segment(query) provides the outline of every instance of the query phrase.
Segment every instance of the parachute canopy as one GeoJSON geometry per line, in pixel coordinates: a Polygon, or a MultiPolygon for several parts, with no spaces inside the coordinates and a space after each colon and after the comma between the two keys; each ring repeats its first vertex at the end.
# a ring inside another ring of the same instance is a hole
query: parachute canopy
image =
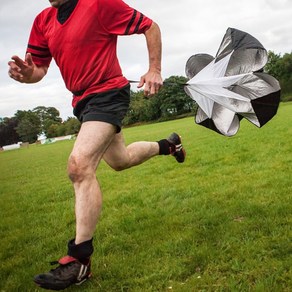
{"type": "Polygon", "coordinates": [[[236,134],[239,128],[241,119],[245,118],[255,125],[261,127],[267,123],[276,113],[280,102],[280,86],[278,81],[273,77],[263,72],[263,68],[267,62],[268,58],[267,51],[257,39],[245,32],[232,28],[228,28],[215,57],[207,54],[197,54],[190,57],[187,61],[185,71],[189,80],[185,86],[185,91],[191,98],[197,102],[198,108],[195,118],[196,123],[206,127],[226,136],[232,136],[236,134]]]}

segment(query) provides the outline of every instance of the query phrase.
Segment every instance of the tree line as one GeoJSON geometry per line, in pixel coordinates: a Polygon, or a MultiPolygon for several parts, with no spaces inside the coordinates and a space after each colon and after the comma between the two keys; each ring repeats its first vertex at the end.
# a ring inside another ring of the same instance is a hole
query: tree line
{"type": "Polygon", "coordinates": [[[275,78],[279,80],[281,87],[281,101],[292,101],[292,50],[290,53],[286,53],[282,56],[281,54],[277,54],[269,50],[268,55],[268,61],[264,69],[264,71],[275,77],[275,78]]]}
{"type": "Polygon", "coordinates": [[[53,107],[38,106],[32,110],[25,111],[23,110],[18,110],[12,118],[5,117],[0,119],[0,147],[20,142],[25,142],[34,143],[42,133],[48,138],[78,133],[80,128],[80,122],[75,118],[69,117],[63,122],[58,110],[53,107]]]}
{"type": "MultiPolygon", "coordinates": [[[[145,99],[143,90],[137,91],[131,91],[131,103],[127,114],[123,122],[125,126],[141,123],[157,121],[163,121],[188,115],[192,115],[196,111],[197,105],[184,91],[183,86],[188,80],[182,76],[172,76],[164,81],[165,85],[154,98],[145,99]]],[[[38,106],[32,110],[24,111],[18,110],[12,118],[7,117],[0,119],[0,147],[2,146],[16,143],[20,141],[32,143],[36,141],[39,135],[43,134],[48,138],[78,133],[80,128],[80,123],[75,117],[69,117],[64,121],[62,121],[59,111],[53,107],[38,106]]],[[[270,51],[268,54],[268,63],[263,70],[278,79],[280,83],[282,92],[282,101],[287,101],[292,100],[292,53],[287,53],[282,56],[270,51]]]]}

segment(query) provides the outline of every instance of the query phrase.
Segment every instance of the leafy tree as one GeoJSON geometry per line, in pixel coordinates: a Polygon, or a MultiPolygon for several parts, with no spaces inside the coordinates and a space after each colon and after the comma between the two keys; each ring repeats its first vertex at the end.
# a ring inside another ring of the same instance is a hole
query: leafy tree
{"type": "Polygon", "coordinates": [[[292,53],[288,54],[287,53],[283,55],[283,56],[279,61],[279,66],[281,69],[279,77],[280,85],[281,83],[282,92],[284,97],[289,94],[290,95],[290,99],[288,100],[292,100],[292,57],[292,53]]]}
{"type": "Polygon", "coordinates": [[[81,125],[81,124],[76,118],[72,117],[68,117],[67,120],[62,123],[53,123],[48,127],[47,132],[46,134],[47,138],[51,138],[61,136],[67,135],[76,134],[79,132],[81,125]]]}
{"type": "Polygon", "coordinates": [[[167,119],[182,114],[194,111],[196,105],[194,101],[185,93],[183,86],[187,80],[185,77],[179,76],[172,76],[165,80],[165,84],[156,96],[146,99],[144,98],[143,91],[131,92],[131,101],[130,105],[129,110],[124,120],[124,124],[128,125],[141,122],[158,120],[162,118],[163,119],[167,119]]]}
{"type": "Polygon", "coordinates": [[[56,137],[65,136],[66,134],[66,127],[64,123],[62,123],[58,125],[57,129],[57,133],[56,137]]]}
{"type": "Polygon", "coordinates": [[[48,128],[46,133],[46,137],[49,138],[57,137],[58,136],[57,132],[58,134],[58,129],[59,125],[57,124],[51,124],[48,128]]]}
{"type": "Polygon", "coordinates": [[[147,101],[144,97],[144,95],[143,90],[135,92],[131,91],[131,100],[129,108],[126,116],[123,122],[126,125],[134,124],[140,122],[144,122],[150,120],[148,115],[150,114],[147,111],[147,101]]]}
{"type": "Polygon", "coordinates": [[[291,97],[292,93],[292,53],[289,54],[287,53],[282,56],[271,51],[269,51],[268,56],[268,62],[266,66],[265,67],[265,71],[279,80],[281,86],[282,92],[282,99],[286,100],[285,99],[285,96],[290,95],[291,97]]]}
{"type": "Polygon", "coordinates": [[[41,121],[37,114],[31,110],[27,111],[22,111],[18,110],[15,115],[15,116],[18,120],[18,124],[16,128],[16,131],[23,142],[27,142],[32,143],[36,141],[38,136],[42,132],[41,121]]]}
{"type": "Polygon", "coordinates": [[[34,107],[33,112],[37,114],[41,122],[42,131],[47,137],[47,132],[49,127],[53,124],[60,124],[62,121],[59,111],[55,108],[53,107],[49,107],[39,106],[35,108],[34,107]]]}
{"type": "Polygon", "coordinates": [[[18,120],[14,117],[10,118],[6,117],[5,118],[1,118],[0,123],[0,147],[16,143],[20,141],[20,138],[17,132],[16,133],[16,128],[18,124],[18,120]]]}
{"type": "Polygon", "coordinates": [[[159,120],[162,114],[161,109],[161,105],[160,107],[161,101],[158,95],[155,96],[150,98],[146,100],[147,102],[147,107],[148,117],[149,117],[148,121],[152,121],[159,120]]]}
{"type": "Polygon", "coordinates": [[[279,78],[281,74],[281,69],[279,66],[279,61],[281,58],[280,54],[275,54],[274,52],[270,51],[268,53],[268,61],[264,69],[265,71],[277,79],[279,79],[279,78]]]}
{"type": "Polygon", "coordinates": [[[81,125],[77,118],[72,117],[68,117],[66,121],[64,122],[65,128],[65,135],[77,134],[79,132],[81,125]]]}
{"type": "Polygon", "coordinates": [[[165,85],[158,94],[158,97],[160,101],[161,117],[165,117],[181,115],[181,114],[193,111],[195,104],[193,100],[185,93],[183,86],[186,82],[187,78],[180,76],[172,76],[165,80],[165,85]]]}

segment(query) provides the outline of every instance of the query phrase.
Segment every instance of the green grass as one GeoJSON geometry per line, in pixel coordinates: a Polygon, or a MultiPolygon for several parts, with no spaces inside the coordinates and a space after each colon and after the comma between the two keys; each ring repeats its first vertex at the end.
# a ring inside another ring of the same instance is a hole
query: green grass
{"type": "MultiPolygon", "coordinates": [[[[95,253],[93,259],[93,278],[82,286],[69,288],[68,291],[247,291],[292,291],[292,276],[291,271],[292,259],[291,234],[292,195],[292,103],[285,103],[280,106],[278,115],[260,130],[244,120],[238,134],[230,138],[224,137],[194,124],[193,118],[189,118],[125,129],[124,133],[127,143],[139,140],[158,140],[176,130],[182,135],[187,154],[185,164],[179,164],[171,157],[156,157],[140,166],[119,173],[115,172],[102,162],[97,174],[104,194],[104,202],[102,215],[95,234],[95,253]]],[[[28,148],[0,153],[1,240],[0,247],[0,291],[39,291],[32,282],[33,275],[50,269],[49,262],[65,254],[67,241],[74,235],[74,194],[66,175],[66,161],[72,147],[72,140],[48,145],[33,145],[28,148]]]]}

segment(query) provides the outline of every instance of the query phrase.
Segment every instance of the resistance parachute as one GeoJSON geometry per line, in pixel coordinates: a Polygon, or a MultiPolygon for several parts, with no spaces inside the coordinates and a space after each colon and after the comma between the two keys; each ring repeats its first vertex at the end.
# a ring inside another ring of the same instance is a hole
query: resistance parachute
{"type": "Polygon", "coordinates": [[[185,71],[189,80],[185,86],[185,91],[191,98],[197,102],[198,108],[195,118],[196,123],[206,127],[226,136],[232,136],[236,134],[239,128],[241,119],[245,118],[258,127],[262,127],[276,114],[280,100],[280,86],[278,80],[262,71],[268,59],[267,51],[257,39],[245,32],[232,28],[228,28],[215,57],[207,54],[197,54],[190,57],[187,62],[185,71]]]}

